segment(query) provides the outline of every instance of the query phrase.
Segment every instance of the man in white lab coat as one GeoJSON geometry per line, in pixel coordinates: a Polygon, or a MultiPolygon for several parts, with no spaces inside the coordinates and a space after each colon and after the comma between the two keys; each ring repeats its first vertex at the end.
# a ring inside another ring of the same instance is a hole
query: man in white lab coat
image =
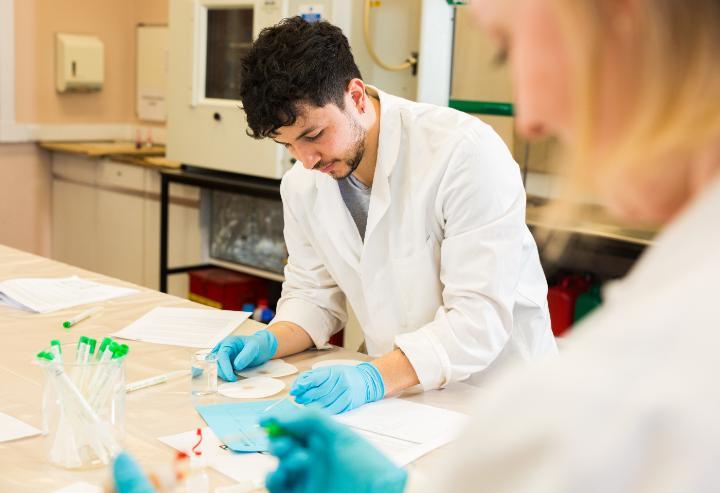
{"type": "Polygon", "coordinates": [[[267,329],[250,336],[230,336],[213,350],[218,353],[220,377],[233,382],[235,371],[313,347],[325,348],[330,337],[346,325],[346,299],[357,315],[372,362],[353,367],[335,366],[306,372],[297,379],[291,391],[298,403],[319,405],[336,414],[419,384],[427,391],[461,380],[475,383],[515,361],[531,360],[556,351],[546,301],[547,287],[535,243],[525,224],[525,195],[518,168],[505,144],[487,124],[455,110],[401,99],[364,84],[341,29],[324,22],[310,24],[294,17],[262,32],[243,63],[241,97],[252,137],[271,138],[285,146],[298,161],[282,180],[286,243],[290,255],[276,317],[267,329]]]}

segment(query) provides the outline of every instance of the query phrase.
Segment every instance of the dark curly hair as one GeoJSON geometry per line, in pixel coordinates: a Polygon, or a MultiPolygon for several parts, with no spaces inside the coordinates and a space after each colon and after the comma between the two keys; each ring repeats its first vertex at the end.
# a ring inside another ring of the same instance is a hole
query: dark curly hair
{"type": "Polygon", "coordinates": [[[344,94],[348,84],[354,78],[362,78],[355,62],[347,39],[339,28],[325,21],[310,23],[299,17],[290,17],[273,26],[263,29],[242,63],[240,97],[246,115],[249,128],[247,132],[252,138],[260,139],[274,136],[280,127],[294,124],[301,113],[301,105],[307,103],[321,108],[331,102],[344,109],[344,94]]]}

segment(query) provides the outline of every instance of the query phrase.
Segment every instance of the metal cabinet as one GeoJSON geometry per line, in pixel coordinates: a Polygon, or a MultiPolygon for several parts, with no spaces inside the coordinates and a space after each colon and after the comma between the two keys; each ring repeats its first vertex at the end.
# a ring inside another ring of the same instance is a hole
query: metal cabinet
{"type": "Polygon", "coordinates": [[[97,257],[97,192],[95,182],[95,170],[96,164],[94,159],[62,154],[53,154],[52,210],[52,229],[51,254],[54,259],[93,271],[98,270],[97,257]]]}
{"type": "MultiPolygon", "coordinates": [[[[160,235],[159,220],[160,208],[159,203],[160,187],[159,172],[155,169],[126,164],[106,158],[92,158],[74,154],[53,153],[53,174],[52,255],[54,259],[154,289],[159,289],[159,249],[160,235]]],[[[172,219],[169,227],[175,240],[169,247],[169,257],[174,264],[195,263],[201,260],[199,216],[199,196],[197,190],[178,187],[171,192],[172,219]]],[[[183,297],[187,295],[187,279],[183,276],[175,276],[168,287],[170,293],[183,297]]]]}
{"type": "Polygon", "coordinates": [[[145,284],[143,256],[153,252],[145,252],[144,231],[144,211],[146,199],[144,187],[146,169],[107,160],[100,160],[97,166],[97,265],[97,270],[104,274],[142,285],[145,284]]]}

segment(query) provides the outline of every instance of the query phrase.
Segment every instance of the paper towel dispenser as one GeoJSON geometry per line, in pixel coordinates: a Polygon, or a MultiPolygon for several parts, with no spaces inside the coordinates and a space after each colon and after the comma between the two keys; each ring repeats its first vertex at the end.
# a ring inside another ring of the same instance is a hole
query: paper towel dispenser
{"type": "Polygon", "coordinates": [[[104,46],[101,40],[94,36],[60,33],[56,33],[56,88],[58,92],[79,92],[98,91],[102,89],[104,78],[104,46]]]}

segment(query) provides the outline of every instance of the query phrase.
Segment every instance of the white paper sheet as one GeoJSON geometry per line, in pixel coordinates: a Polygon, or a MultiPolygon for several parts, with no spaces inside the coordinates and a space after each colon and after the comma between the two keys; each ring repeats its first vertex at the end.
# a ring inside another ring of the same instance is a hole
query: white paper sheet
{"type": "Polygon", "coordinates": [[[0,413],[0,442],[4,442],[18,439],[38,435],[42,431],[34,427],[7,414],[0,413]]]}
{"type": "MultiPolygon", "coordinates": [[[[227,449],[224,445],[216,436],[208,426],[203,431],[202,451],[208,465],[223,474],[247,487],[247,491],[252,491],[264,485],[266,475],[277,467],[277,459],[269,454],[251,453],[235,453],[227,449]]],[[[177,450],[189,453],[197,441],[196,429],[185,433],[158,438],[160,441],[177,450]]]]}
{"type": "Polygon", "coordinates": [[[89,483],[80,481],[82,482],[77,482],[62,488],[54,491],[53,493],[103,493],[103,488],[99,486],[93,485],[89,483]]]}
{"type": "Polygon", "coordinates": [[[165,122],[167,114],[166,105],[165,91],[153,88],[138,88],[137,99],[137,108],[138,118],[146,121],[161,122],[165,122]]]}
{"type": "Polygon", "coordinates": [[[2,293],[0,291],[0,305],[8,306],[8,307],[29,312],[33,312],[30,309],[16,302],[2,293]]]}
{"type": "Polygon", "coordinates": [[[12,279],[0,282],[0,292],[14,302],[36,312],[47,313],[82,305],[104,301],[137,293],[137,289],[125,288],[102,284],[82,279],[76,276],[65,278],[24,278],[12,279]]]}
{"type": "Polygon", "coordinates": [[[373,433],[380,436],[397,439],[426,448],[431,445],[430,450],[425,450],[421,455],[454,439],[468,423],[469,417],[464,414],[435,407],[416,403],[401,399],[385,399],[374,403],[369,404],[343,414],[335,416],[336,420],[358,430],[373,433]]]}
{"type": "Polygon", "coordinates": [[[110,334],[120,338],[162,344],[198,348],[211,348],[232,332],[249,317],[250,313],[244,312],[209,309],[175,308],[158,307],[152,310],[134,322],[117,332],[110,334]]]}
{"type": "Polygon", "coordinates": [[[369,442],[384,454],[399,467],[403,467],[413,462],[433,450],[447,443],[447,440],[441,441],[435,441],[419,444],[390,437],[379,435],[375,433],[354,429],[354,431],[369,442]]]}

